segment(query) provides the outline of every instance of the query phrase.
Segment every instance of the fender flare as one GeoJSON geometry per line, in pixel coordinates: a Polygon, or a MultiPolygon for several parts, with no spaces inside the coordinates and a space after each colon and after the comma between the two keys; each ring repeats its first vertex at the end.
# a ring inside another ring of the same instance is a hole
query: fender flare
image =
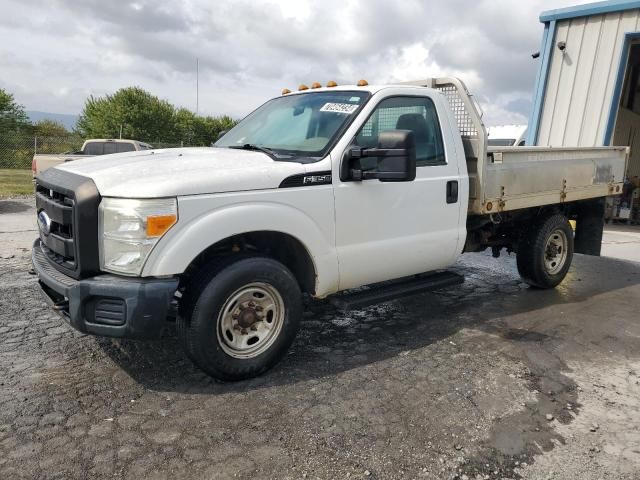
{"type": "Polygon", "coordinates": [[[183,222],[179,220],[155,246],[146,261],[141,276],[165,276],[182,274],[198,255],[213,245],[227,238],[240,234],[261,231],[281,232],[297,239],[307,251],[313,263],[316,274],[316,296],[321,297],[337,291],[339,278],[337,255],[333,238],[327,240],[326,235],[310,217],[301,211],[291,206],[279,203],[261,202],[253,202],[224,206],[183,222]]]}

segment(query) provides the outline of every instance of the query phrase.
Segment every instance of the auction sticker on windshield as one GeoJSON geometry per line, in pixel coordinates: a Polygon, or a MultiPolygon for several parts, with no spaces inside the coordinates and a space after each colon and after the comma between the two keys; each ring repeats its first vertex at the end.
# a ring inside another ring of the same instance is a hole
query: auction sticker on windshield
{"type": "Polygon", "coordinates": [[[322,112],[343,113],[346,114],[351,114],[358,109],[359,105],[340,103],[327,103],[319,110],[322,112]]]}

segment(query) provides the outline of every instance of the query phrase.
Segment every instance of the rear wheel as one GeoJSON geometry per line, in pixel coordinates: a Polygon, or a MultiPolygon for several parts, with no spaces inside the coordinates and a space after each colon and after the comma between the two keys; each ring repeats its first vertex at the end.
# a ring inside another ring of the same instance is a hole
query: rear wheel
{"type": "Polygon", "coordinates": [[[574,240],[573,233],[567,218],[561,214],[555,214],[538,220],[523,234],[518,244],[517,259],[518,270],[522,278],[531,285],[543,289],[554,288],[564,279],[570,267],[574,251],[574,240]]]}
{"type": "Polygon", "coordinates": [[[295,337],[302,314],[302,294],[294,276],[286,267],[273,259],[262,257],[251,257],[235,261],[217,262],[204,269],[192,280],[182,301],[179,332],[184,347],[189,358],[211,376],[223,380],[239,380],[259,375],[277,363],[285,354],[295,337]]]}

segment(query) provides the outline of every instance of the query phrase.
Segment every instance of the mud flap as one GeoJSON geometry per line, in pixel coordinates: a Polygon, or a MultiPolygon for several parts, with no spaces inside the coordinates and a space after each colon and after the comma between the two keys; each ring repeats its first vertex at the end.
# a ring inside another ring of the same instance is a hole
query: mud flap
{"type": "Polygon", "coordinates": [[[582,254],[596,256],[600,256],[604,224],[605,202],[605,197],[578,203],[576,210],[577,216],[576,229],[574,243],[574,252],[582,254]]]}

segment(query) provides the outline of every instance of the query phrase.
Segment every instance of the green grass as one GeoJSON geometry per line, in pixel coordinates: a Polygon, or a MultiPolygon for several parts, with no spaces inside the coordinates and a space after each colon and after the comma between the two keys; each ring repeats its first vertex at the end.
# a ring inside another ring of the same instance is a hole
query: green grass
{"type": "Polygon", "coordinates": [[[17,195],[32,194],[34,190],[32,179],[32,174],[31,170],[13,169],[0,169],[0,198],[17,195]]]}

